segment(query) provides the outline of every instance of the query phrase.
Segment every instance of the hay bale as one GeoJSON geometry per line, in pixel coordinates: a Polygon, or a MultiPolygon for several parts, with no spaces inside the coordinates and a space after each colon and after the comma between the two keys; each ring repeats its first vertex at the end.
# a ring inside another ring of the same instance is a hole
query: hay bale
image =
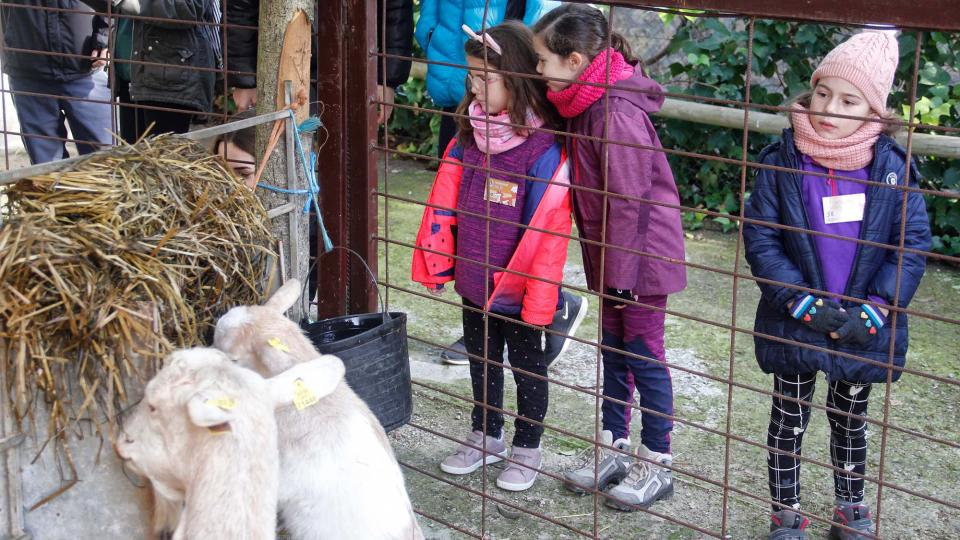
{"type": "Polygon", "coordinates": [[[26,419],[37,396],[47,401],[47,436],[60,436],[80,418],[107,419],[96,428],[112,430],[113,421],[129,400],[126,381],[148,379],[169,350],[204,343],[218,316],[236,304],[258,304],[273,240],[265,210],[255,195],[230,173],[223,161],[192,141],[174,136],[164,136],[94,154],[63,171],[25,179],[9,189],[10,215],[0,228],[0,358],[6,350],[6,379],[18,420],[26,419]]]}

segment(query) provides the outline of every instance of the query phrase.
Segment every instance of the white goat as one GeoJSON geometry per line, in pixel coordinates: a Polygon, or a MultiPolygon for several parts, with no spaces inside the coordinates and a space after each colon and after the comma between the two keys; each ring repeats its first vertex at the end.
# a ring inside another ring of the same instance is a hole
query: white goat
{"type": "Polygon", "coordinates": [[[332,356],[324,356],[266,380],[254,372],[236,365],[221,351],[205,347],[173,352],[167,359],[164,367],[147,385],[144,398],[124,427],[116,444],[117,453],[133,471],[150,479],[158,498],[158,508],[167,509],[184,504],[179,520],[164,520],[177,523],[173,536],[174,540],[225,538],[240,540],[262,540],[275,538],[279,464],[275,407],[315,400],[333,390],[343,377],[342,361],[332,356]]]}
{"type": "MultiPolygon", "coordinates": [[[[282,524],[296,540],[407,540],[423,538],[406,491],[403,477],[383,428],[365,403],[344,382],[305,412],[288,409],[277,411],[281,463],[279,503],[282,524]]],[[[318,352],[296,324],[283,315],[299,298],[300,282],[291,279],[262,306],[244,306],[233,308],[218,321],[213,344],[245,366],[265,376],[276,374],[317,356],[318,352]]]]}

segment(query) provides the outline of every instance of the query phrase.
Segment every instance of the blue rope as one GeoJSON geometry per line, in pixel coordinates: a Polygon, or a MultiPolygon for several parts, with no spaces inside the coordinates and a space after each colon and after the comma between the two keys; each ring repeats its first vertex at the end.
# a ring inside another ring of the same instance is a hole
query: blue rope
{"type": "Polygon", "coordinates": [[[298,126],[295,122],[294,110],[290,110],[291,120],[294,124],[296,146],[308,185],[307,189],[286,189],[259,182],[257,187],[278,193],[307,196],[302,212],[307,215],[312,207],[314,209],[320,232],[322,236],[325,254],[333,249],[333,245],[324,224],[318,201],[320,189],[316,176],[316,164],[317,156],[315,152],[310,152],[310,161],[307,160],[300,137],[301,133],[316,131],[321,125],[321,121],[315,117],[309,117],[298,126]]]}

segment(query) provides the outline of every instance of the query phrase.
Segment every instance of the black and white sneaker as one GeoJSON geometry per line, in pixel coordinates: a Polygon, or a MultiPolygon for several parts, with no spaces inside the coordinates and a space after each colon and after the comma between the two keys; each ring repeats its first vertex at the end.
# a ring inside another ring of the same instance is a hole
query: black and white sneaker
{"type": "Polygon", "coordinates": [[[450,345],[448,349],[444,349],[440,355],[443,363],[451,365],[469,365],[469,358],[465,348],[464,339],[465,338],[461,337],[450,345]]]}
{"type": "Polygon", "coordinates": [[[567,336],[573,336],[586,315],[588,308],[588,302],[586,298],[566,291],[562,291],[564,300],[563,307],[556,312],[552,322],[548,328],[556,333],[546,332],[544,352],[548,366],[567,350],[572,341],[567,336]]]}

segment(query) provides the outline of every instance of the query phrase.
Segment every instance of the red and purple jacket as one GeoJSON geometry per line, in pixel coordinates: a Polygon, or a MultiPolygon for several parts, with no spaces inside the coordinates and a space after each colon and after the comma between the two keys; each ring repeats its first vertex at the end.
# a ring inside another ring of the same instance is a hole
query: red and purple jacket
{"type": "Polygon", "coordinates": [[[559,286],[553,283],[562,280],[572,222],[569,167],[565,149],[549,135],[535,132],[523,145],[503,153],[489,155],[490,177],[488,182],[485,156],[473,144],[466,149],[455,141],[448,147],[435,179],[417,236],[413,257],[411,278],[429,288],[440,288],[447,282],[456,280],[456,290],[464,298],[493,312],[518,315],[527,323],[549,325],[558,306],[559,286]],[[515,201],[511,204],[499,204],[483,200],[492,180],[514,188],[515,201]],[[546,180],[541,181],[514,176],[521,175],[546,180]]]}

